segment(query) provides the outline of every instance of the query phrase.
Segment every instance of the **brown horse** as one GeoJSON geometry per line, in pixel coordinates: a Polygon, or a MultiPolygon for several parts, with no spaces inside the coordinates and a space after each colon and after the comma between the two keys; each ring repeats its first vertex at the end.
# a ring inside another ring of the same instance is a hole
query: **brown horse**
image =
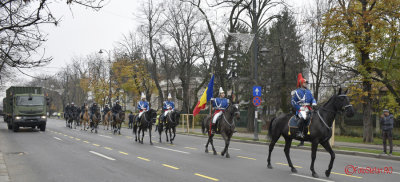
{"type": "Polygon", "coordinates": [[[108,131],[110,123],[110,122],[112,118],[112,112],[110,111],[108,112],[104,115],[103,123],[104,127],[104,131],[106,128],[106,126],[108,131]]]}
{"type": "Polygon", "coordinates": [[[81,125],[81,131],[83,126],[83,130],[87,131],[85,130],[87,130],[86,126],[88,125],[89,127],[89,122],[90,118],[88,113],[88,109],[86,105],[84,112],[83,113],[82,119],[83,118],[81,125]]]}
{"type": "MultiPolygon", "coordinates": [[[[218,122],[217,126],[219,129],[220,133],[223,138],[225,142],[225,147],[221,153],[223,157],[226,153],[226,158],[230,158],[230,156],[228,152],[228,148],[230,143],[230,140],[234,132],[235,128],[235,124],[234,119],[240,119],[239,105],[237,104],[231,104],[222,115],[218,122]]],[[[205,128],[208,133],[209,137],[207,143],[205,147],[205,152],[208,153],[208,145],[211,144],[213,150],[213,154],[216,155],[217,153],[214,147],[213,142],[213,138],[214,134],[212,134],[210,130],[212,117],[206,117],[206,118],[203,122],[203,128],[205,128]]]]}
{"type": "Polygon", "coordinates": [[[120,111],[122,112],[117,113],[113,122],[112,121],[113,134],[116,134],[118,131],[118,134],[121,134],[121,131],[120,133],[122,122],[124,121],[125,117],[125,111],[120,111]]]}
{"type": "Polygon", "coordinates": [[[94,129],[96,134],[97,132],[97,128],[99,123],[101,119],[101,115],[99,111],[99,109],[97,109],[93,115],[92,117],[92,121],[90,123],[91,128],[91,132],[93,132],[94,129]]]}

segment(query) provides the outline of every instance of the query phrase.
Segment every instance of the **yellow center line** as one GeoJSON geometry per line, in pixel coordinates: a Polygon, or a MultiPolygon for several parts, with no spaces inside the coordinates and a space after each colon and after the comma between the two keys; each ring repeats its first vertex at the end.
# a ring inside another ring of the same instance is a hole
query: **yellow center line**
{"type": "Polygon", "coordinates": [[[129,155],[129,154],[125,152],[120,151],[118,152],[125,155],[129,155]]]}
{"type": "Polygon", "coordinates": [[[147,161],[151,161],[149,159],[140,157],[136,157],[139,159],[147,161]]]}
{"type": "Polygon", "coordinates": [[[87,141],[86,141],[82,141],[85,143],[91,143],[87,141]]]}
{"type": "Polygon", "coordinates": [[[91,144],[98,147],[99,146],[101,145],[98,144],[91,144]]]}
{"type": "Polygon", "coordinates": [[[75,137],[70,136],[69,138],[73,139],[75,137]]]}
{"type": "Polygon", "coordinates": [[[108,150],[114,150],[112,148],[108,147],[103,147],[108,150]]]}
{"type": "MultiPolygon", "coordinates": [[[[288,164],[282,163],[276,163],[276,164],[288,166],[288,164]]],[[[292,165],[297,168],[303,168],[300,166],[292,165]]]]}
{"type": "Polygon", "coordinates": [[[219,181],[219,179],[214,178],[207,176],[197,173],[194,174],[194,175],[202,177],[208,179],[215,181],[219,181]]]}
{"type": "Polygon", "coordinates": [[[187,149],[197,150],[197,148],[187,147],[183,147],[187,149]]]}
{"type": "Polygon", "coordinates": [[[78,138],[74,138],[79,141],[80,140],[82,140],[78,138]]]}
{"type": "Polygon", "coordinates": [[[169,165],[165,164],[162,164],[163,166],[177,170],[179,169],[179,168],[169,165]]]}
{"type": "Polygon", "coordinates": [[[350,175],[340,173],[332,172],[331,173],[333,174],[345,176],[350,177],[361,179],[362,177],[350,175]]]}
{"type": "Polygon", "coordinates": [[[67,136],[69,135],[65,135],[63,136],[67,136]]]}
{"type": "Polygon", "coordinates": [[[254,158],[241,156],[237,156],[237,157],[251,160],[257,160],[254,158]]]}

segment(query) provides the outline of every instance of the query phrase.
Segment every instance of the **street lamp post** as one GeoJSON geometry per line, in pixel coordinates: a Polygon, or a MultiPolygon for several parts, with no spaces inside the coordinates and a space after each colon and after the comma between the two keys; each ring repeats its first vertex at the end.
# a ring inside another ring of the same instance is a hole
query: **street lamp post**
{"type": "MultiPolygon", "coordinates": [[[[253,52],[254,70],[254,79],[255,85],[258,85],[258,78],[257,61],[258,43],[258,24],[257,11],[256,13],[257,7],[256,1],[253,1],[253,12],[252,10],[253,16],[253,30],[252,30],[254,35],[253,46],[253,52]]],[[[255,106],[254,128],[254,136],[253,140],[257,141],[259,140],[258,136],[257,109],[255,106]]]]}
{"type": "Polygon", "coordinates": [[[105,50],[103,49],[100,49],[99,53],[101,54],[104,52],[101,50],[104,50],[106,52],[107,52],[109,58],[108,60],[110,65],[109,72],[109,95],[108,102],[110,107],[112,107],[111,100],[112,95],[111,82],[112,74],[111,70],[112,72],[111,63],[111,59],[110,55],[111,57],[110,51],[105,50]]]}

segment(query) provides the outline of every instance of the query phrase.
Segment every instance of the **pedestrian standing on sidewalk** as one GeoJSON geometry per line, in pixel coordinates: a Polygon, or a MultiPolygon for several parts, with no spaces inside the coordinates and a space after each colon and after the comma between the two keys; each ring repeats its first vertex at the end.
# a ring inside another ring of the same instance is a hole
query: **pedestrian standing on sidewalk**
{"type": "Polygon", "coordinates": [[[133,128],[133,124],[134,116],[132,111],[131,111],[128,117],[129,119],[128,128],[131,129],[133,128]]]}
{"type": "Polygon", "coordinates": [[[390,111],[386,109],[382,111],[384,113],[381,117],[380,122],[382,130],[383,149],[383,154],[387,154],[386,151],[386,139],[389,139],[390,151],[388,155],[392,155],[393,146],[392,139],[392,131],[393,127],[394,119],[393,115],[388,112],[390,111]]]}

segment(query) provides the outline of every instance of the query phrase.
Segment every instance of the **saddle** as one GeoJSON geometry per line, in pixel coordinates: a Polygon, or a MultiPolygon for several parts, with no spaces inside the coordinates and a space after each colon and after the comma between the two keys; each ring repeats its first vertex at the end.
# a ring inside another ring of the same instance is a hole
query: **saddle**
{"type": "MultiPolygon", "coordinates": [[[[288,130],[288,135],[291,135],[290,129],[293,128],[297,129],[300,121],[300,119],[294,115],[294,116],[291,117],[288,122],[289,132],[288,130]]],[[[304,131],[307,130],[307,135],[310,135],[309,127],[311,124],[311,118],[312,120],[311,116],[308,120],[306,120],[303,127],[304,127],[304,131]]]]}

